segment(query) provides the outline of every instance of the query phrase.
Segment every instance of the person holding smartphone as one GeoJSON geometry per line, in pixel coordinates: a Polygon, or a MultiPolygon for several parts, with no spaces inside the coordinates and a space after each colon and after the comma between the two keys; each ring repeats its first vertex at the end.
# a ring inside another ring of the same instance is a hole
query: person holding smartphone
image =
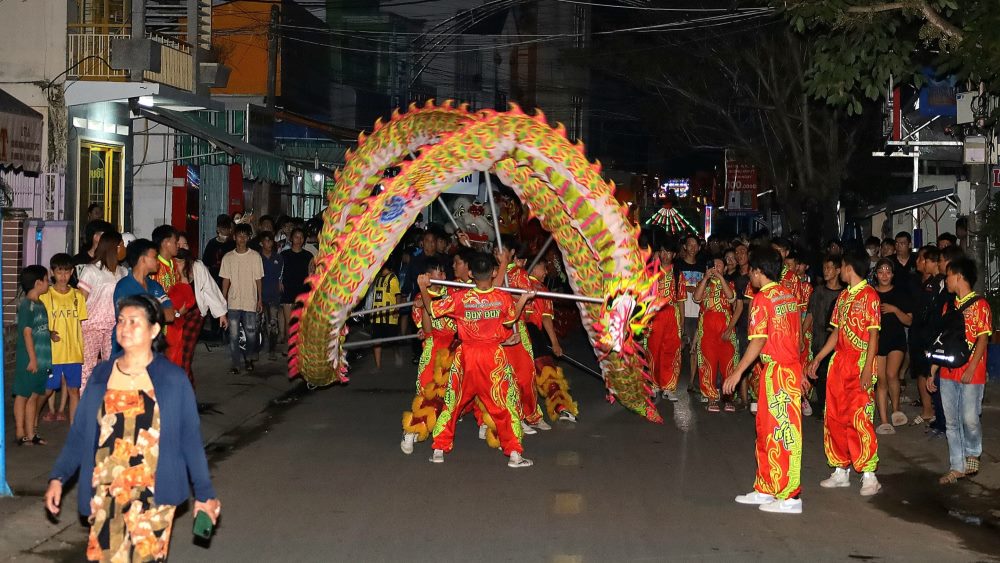
{"type": "MultiPolygon", "coordinates": [[[[695,302],[699,304],[701,314],[698,321],[696,349],[697,364],[702,402],[708,402],[708,412],[720,412],[720,398],[719,387],[722,377],[737,365],[735,324],[738,317],[733,313],[736,307],[742,308],[742,302],[736,299],[735,284],[725,279],[725,267],[722,258],[716,257],[710,260],[704,276],[695,288],[693,297],[695,302]]],[[[735,412],[730,395],[725,398],[726,412],[735,412]]]]}

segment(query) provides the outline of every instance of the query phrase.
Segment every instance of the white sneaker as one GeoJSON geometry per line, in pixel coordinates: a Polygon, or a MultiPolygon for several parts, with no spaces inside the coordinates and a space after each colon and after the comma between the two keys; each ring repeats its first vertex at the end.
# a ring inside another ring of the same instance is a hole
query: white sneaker
{"type": "Polygon", "coordinates": [[[824,488],[831,488],[850,487],[850,472],[848,468],[836,468],[828,479],[821,481],[820,486],[824,488]]]}
{"type": "Polygon", "coordinates": [[[544,419],[540,419],[538,423],[532,425],[535,429],[545,431],[553,429],[548,423],[546,423],[544,419]]]}
{"type": "Polygon", "coordinates": [[[515,468],[531,467],[534,463],[530,460],[522,457],[521,454],[515,451],[516,452],[511,452],[508,462],[508,467],[515,468]]]}
{"type": "Polygon", "coordinates": [[[803,416],[812,416],[813,410],[809,401],[804,399],[803,399],[801,403],[801,411],[803,416]]]}
{"type": "Polygon", "coordinates": [[[758,411],[758,406],[757,402],[751,402],[750,405],[750,410],[751,414],[756,414],[758,411]]]}
{"type": "Polygon", "coordinates": [[[485,424],[483,424],[479,426],[478,436],[480,440],[485,440],[487,435],[488,430],[488,426],[485,424]]]}
{"type": "Polygon", "coordinates": [[[900,411],[896,411],[891,414],[890,418],[892,426],[904,426],[908,424],[909,420],[906,414],[900,411]]]}
{"type": "Polygon", "coordinates": [[[522,419],[521,424],[523,433],[527,435],[532,435],[537,434],[537,431],[524,421],[522,419]]]}
{"type": "Polygon", "coordinates": [[[887,423],[879,425],[876,429],[876,434],[883,435],[888,435],[896,433],[895,429],[892,424],[887,423]]]}
{"type": "Polygon", "coordinates": [[[412,433],[405,433],[401,442],[400,443],[400,447],[403,453],[408,455],[413,453],[414,446],[415,440],[418,434],[412,433]]]}
{"type": "Polygon", "coordinates": [[[667,390],[663,390],[663,397],[671,402],[678,402],[678,397],[675,391],[667,390]]]}
{"type": "Polygon", "coordinates": [[[879,492],[881,488],[881,486],[873,472],[865,472],[862,477],[862,485],[860,491],[861,496],[872,496],[879,492]]]}
{"type": "Polygon", "coordinates": [[[435,449],[432,455],[429,460],[433,463],[444,463],[444,454],[443,450],[435,449]]]}
{"type": "Polygon", "coordinates": [[[748,505],[762,505],[773,502],[776,500],[774,496],[769,494],[763,493],[757,491],[753,491],[744,495],[735,496],[735,502],[748,505]]]}
{"type": "Polygon", "coordinates": [[[760,505],[759,510],[773,513],[796,514],[802,514],[802,500],[789,498],[790,499],[779,500],[775,500],[769,503],[760,505]]]}
{"type": "Polygon", "coordinates": [[[576,423],[577,421],[577,417],[567,410],[564,410],[559,413],[559,420],[564,421],[576,423]]]}

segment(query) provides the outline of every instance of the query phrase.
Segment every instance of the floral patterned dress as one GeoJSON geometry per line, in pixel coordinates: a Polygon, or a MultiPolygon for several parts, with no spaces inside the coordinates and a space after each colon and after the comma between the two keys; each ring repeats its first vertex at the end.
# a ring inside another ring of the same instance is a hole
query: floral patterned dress
{"type": "Polygon", "coordinates": [[[92,502],[91,528],[87,550],[87,560],[117,563],[160,561],[166,559],[175,506],[157,506],[154,501],[155,479],[159,450],[160,413],[147,372],[127,377],[116,364],[97,419],[100,431],[92,481],[95,492],[92,502]],[[125,381],[126,385],[113,385],[117,381],[125,381]]]}

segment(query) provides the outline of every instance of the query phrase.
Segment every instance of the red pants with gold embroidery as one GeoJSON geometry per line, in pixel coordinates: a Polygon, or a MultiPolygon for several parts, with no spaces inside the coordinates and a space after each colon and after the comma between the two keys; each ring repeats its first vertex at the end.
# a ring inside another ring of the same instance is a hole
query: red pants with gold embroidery
{"type": "Polygon", "coordinates": [[[535,365],[533,357],[526,346],[530,346],[530,341],[527,336],[527,331],[522,328],[519,332],[522,339],[521,343],[504,347],[504,351],[513,370],[516,383],[520,394],[521,408],[525,421],[529,424],[534,424],[540,421],[542,417],[542,413],[539,407],[534,383],[535,379],[535,365]]]}
{"type": "Polygon", "coordinates": [[[795,498],[799,494],[802,445],[801,390],[804,367],[800,364],[782,365],[772,361],[764,361],[758,389],[759,400],[756,418],[756,450],[757,472],[754,487],[756,491],[774,496],[779,499],[795,498]]]}
{"type": "Polygon", "coordinates": [[[674,305],[667,305],[655,315],[652,321],[648,342],[648,348],[654,384],[661,390],[675,391],[680,374],[682,353],[681,322],[681,316],[680,309],[674,305]]]}
{"type": "Polygon", "coordinates": [[[824,447],[830,467],[846,468],[852,466],[859,472],[875,471],[878,465],[877,440],[873,425],[874,405],[874,376],[872,389],[862,389],[860,375],[861,356],[855,353],[836,351],[831,359],[827,377],[824,428],[824,447]]]}
{"type": "Polygon", "coordinates": [[[716,401],[720,398],[719,385],[731,369],[735,367],[738,361],[736,353],[735,331],[731,332],[728,338],[722,338],[722,334],[728,326],[729,316],[725,313],[706,311],[700,316],[697,337],[697,361],[701,392],[704,397],[716,401]]]}
{"type": "Polygon", "coordinates": [[[480,346],[464,342],[457,351],[455,360],[461,367],[461,376],[453,369],[452,388],[445,394],[445,407],[434,428],[433,448],[449,452],[453,447],[455,427],[458,417],[472,405],[477,397],[495,422],[497,434],[504,454],[509,456],[512,451],[522,452],[521,438],[522,434],[519,398],[511,367],[508,363],[503,347],[490,345],[480,346]]]}

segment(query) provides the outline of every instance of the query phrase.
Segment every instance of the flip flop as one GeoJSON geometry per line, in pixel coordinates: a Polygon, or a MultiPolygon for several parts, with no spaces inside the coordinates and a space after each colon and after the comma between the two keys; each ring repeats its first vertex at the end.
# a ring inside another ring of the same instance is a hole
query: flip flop
{"type": "Polygon", "coordinates": [[[17,446],[29,446],[34,445],[31,438],[25,437],[20,437],[22,438],[17,438],[16,442],[17,446]]]}
{"type": "Polygon", "coordinates": [[[43,446],[48,445],[48,442],[37,434],[35,434],[30,440],[33,445],[39,445],[43,446]]]}

